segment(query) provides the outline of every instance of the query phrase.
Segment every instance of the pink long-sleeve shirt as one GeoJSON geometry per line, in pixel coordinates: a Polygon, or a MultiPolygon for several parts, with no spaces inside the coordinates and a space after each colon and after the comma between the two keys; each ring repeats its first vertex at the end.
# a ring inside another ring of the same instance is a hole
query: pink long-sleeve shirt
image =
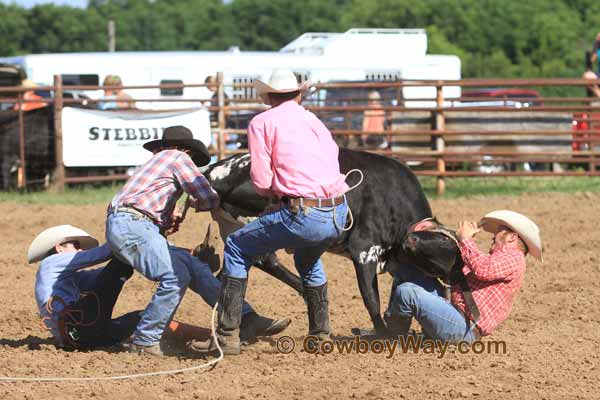
{"type": "Polygon", "coordinates": [[[340,173],[338,158],[339,149],[328,129],[314,114],[306,110],[293,100],[289,100],[256,116],[251,121],[248,128],[248,139],[251,158],[251,178],[257,192],[263,196],[319,198],[328,198],[343,195],[348,189],[344,175],[340,173]]]}

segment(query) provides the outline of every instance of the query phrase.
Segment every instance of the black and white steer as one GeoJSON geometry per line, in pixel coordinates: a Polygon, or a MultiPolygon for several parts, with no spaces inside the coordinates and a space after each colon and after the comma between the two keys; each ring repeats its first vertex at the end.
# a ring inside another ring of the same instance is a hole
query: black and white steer
{"type": "MultiPolygon", "coordinates": [[[[431,217],[431,209],[418,180],[407,166],[389,158],[369,153],[340,148],[339,157],[341,172],[346,173],[353,169],[360,169],[364,175],[363,183],[346,195],[353,215],[354,223],[328,251],[347,256],[353,261],[360,292],[375,329],[379,333],[384,333],[386,328],[381,315],[377,273],[385,271],[391,272],[398,268],[414,268],[413,261],[402,245],[409,228],[418,221],[431,217]]],[[[223,160],[206,168],[205,175],[221,197],[221,210],[212,216],[220,225],[222,238],[262,212],[267,204],[267,200],[256,193],[250,179],[250,158],[247,153],[223,160]]],[[[302,287],[299,278],[279,263],[274,254],[262,258],[256,265],[299,291],[302,287]]],[[[356,173],[346,179],[349,186],[356,184],[360,178],[356,173]]]]}

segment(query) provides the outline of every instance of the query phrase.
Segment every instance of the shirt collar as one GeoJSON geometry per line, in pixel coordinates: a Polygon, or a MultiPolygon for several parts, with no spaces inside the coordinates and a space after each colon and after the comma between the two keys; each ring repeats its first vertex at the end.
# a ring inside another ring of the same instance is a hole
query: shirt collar
{"type": "Polygon", "coordinates": [[[508,252],[521,252],[518,248],[513,245],[507,244],[505,244],[492,250],[491,249],[489,253],[490,255],[508,252]]]}

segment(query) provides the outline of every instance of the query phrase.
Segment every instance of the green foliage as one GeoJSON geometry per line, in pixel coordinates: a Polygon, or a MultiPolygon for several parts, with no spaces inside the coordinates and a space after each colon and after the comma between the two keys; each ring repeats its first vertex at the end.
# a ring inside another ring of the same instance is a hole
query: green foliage
{"type": "Polygon", "coordinates": [[[594,37],[600,29],[600,1],[594,0],[503,0],[328,0],[234,0],[226,3],[221,0],[90,0],[86,10],[63,6],[41,5],[28,9],[13,5],[0,4],[0,54],[5,56],[27,53],[85,51],[105,51],[107,44],[107,20],[114,19],[116,23],[117,49],[129,51],[150,50],[212,50],[238,46],[244,50],[276,50],[305,31],[343,31],[352,27],[427,28],[429,52],[437,54],[455,54],[461,58],[463,77],[580,77],[583,69],[583,52],[591,48],[594,37]]]}

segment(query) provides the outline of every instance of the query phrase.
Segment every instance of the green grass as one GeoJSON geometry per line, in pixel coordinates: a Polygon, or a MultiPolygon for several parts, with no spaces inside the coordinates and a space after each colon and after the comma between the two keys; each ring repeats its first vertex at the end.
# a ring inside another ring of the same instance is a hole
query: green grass
{"type": "MultiPolygon", "coordinates": [[[[468,178],[446,178],[446,193],[441,197],[448,198],[455,198],[477,196],[501,195],[516,196],[525,193],[554,192],[600,192],[600,177],[490,177],[488,178],[470,177],[468,178]]],[[[436,178],[432,177],[419,177],[421,183],[427,195],[433,198],[438,197],[436,191],[436,178]]]]}
{"type": "Polygon", "coordinates": [[[67,188],[63,193],[45,191],[27,192],[22,193],[18,192],[0,192],[0,202],[12,202],[22,204],[59,204],[74,205],[97,204],[102,203],[107,204],[123,185],[108,185],[99,187],[85,186],[73,187],[67,188]]]}
{"type": "MultiPolygon", "coordinates": [[[[443,198],[454,198],[495,195],[519,195],[524,193],[545,192],[600,192],[600,178],[596,177],[491,177],[487,178],[446,178],[446,192],[443,198]]],[[[27,193],[11,192],[0,192],[0,202],[10,202],[24,204],[61,204],[74,205],[97,204],[107,204],[123,185],[114,184],[100,187],[82,186],[67,188],[64,193],[42,192],[31,192],[27,193]]],[[[432,177],[419,177],[426,194],[431,198],[436,198],[436,179],[432,177]]]]}

